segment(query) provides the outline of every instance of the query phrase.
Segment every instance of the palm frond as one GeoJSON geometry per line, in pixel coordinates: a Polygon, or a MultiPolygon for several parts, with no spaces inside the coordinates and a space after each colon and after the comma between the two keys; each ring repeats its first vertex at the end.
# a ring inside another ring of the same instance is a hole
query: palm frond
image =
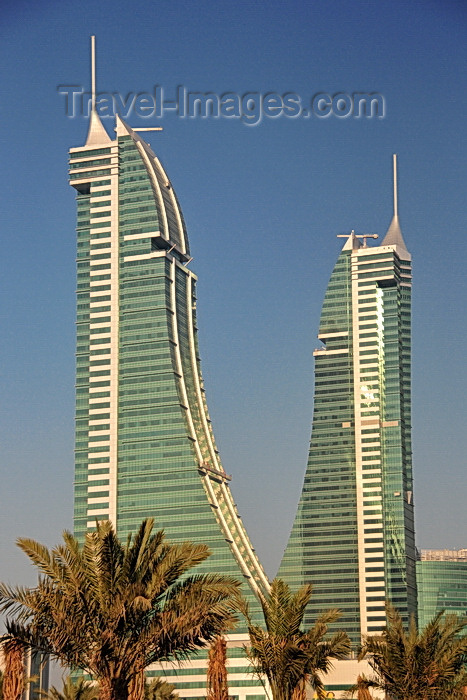
{"type": "Polygon", "coordinates": [[[160,678],[157,677],[146,683],[144,693],[144,700],[178,700],[178,695],[175,690],[175,686],[160,678]]]}
{"type": "Polygon", "coordinates": [[[43,574],[48,578],[54,581],[56,585],[61,585],[63,577],[63,567],[59,559],[55,556],[54,552],[49,551],[47,547],[29,538],[18,538],[16,543],[19,548],[28,556],[31,561],[39,570],[43,574]]]}
{"type": "Polygon", "coordinates": [[[303,700],[307,684],[311,685],[320,698],[324,691],[322,676],[330,669],[333,659],[343,658],[348,655],[350,648],[350,641],[344,632],[339,632],[327,638],[328,626],[338,618],[339,614],[337,610],[329,610],[321,615],[310,630],[302,631],[303,618],[312,593],[312,587],[307,584],[294,593],[281,579],[276,579],[271,583],[270,593],[261,595],[260,600],[265,618],[266,630],[253,624],[249,616],[248,607],[245,601],[238,601],[237,608],[247,620],[250,644],[246,651],[254,673],[261,679],[266,677],[270,685],[274,700],[303,700]]]}
{"type": "Polygon", "coordinates": [[[68,675],[63,682],[62,691],[53,686],[47,691],[40,691],[40,697],[44,700],[98,700],[99,692],[98,686],[82,677],[74,681],[72,677],[68,675]]]}
{"type": "Polygon", "coordinates": [[[210,555],[207,546],[189,543],[171,544],[166,541],[162,531],[152,533],[153,520],[145,520],[132,538],[121,544],[110,521],[97,522],[95,531],[87,533],[81,546],[69,532],[64,533],[63,542],[51,551],[33,540],[21,539],[18,543],[41,573],[36,588],[16,588],[0,584],[0,610],[9,614],[6,637],[49,653],[64,665],[90,673],[102,685],[102,693],[133,694],[139,697],[144,668],[152,662],[183,657],[193,651],[209,644],[211,640],[234,626],[236,620],[234,600],[240,585],[235,579],[218,575],[190,575],[190,569],[205,560],[210,555]]]}
{"type": "Polygon", "coordinates": [[[403,621],[398,611],[388,603],[387,608],[387,625],[380,637],[366,637],[359,656],[361,660],[366,654],[370,666],[374,672],[374,677],[370,681],[377,687],[396,700],[443,700],[458,692],[465,682],[463,670],[467,649],[467,638],[458,636],[466,628],[466,623],[455,616],[443,616],[443,611],[439,612],[425,628],[419,632],[414,619],[410,620],[408,628],[404,628],[403,621]]]}

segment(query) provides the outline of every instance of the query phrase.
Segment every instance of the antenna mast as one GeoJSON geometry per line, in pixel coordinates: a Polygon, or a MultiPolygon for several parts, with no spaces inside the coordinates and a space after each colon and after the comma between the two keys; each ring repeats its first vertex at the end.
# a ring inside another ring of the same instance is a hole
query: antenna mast
{"type": "Polygon", "coordinates": [[[394,211],[394,217],[398,219],[398,204],[397,171],[397,154],[393,154],[393,189],[394,211]]]}
{"type": "Polygon", "coordinates": [[[91,109],[93,113],[95,111],[96,99],[96,68],[95,45],[95,35],[92,35],[91,38],[91,109]]]}
{"type": "MultiPolygon", "coordinates": [[[[85,145],[88,146],[103,145],[111,142],[111,141],[100,119],[96,109],[96,70],[95,47],[95,37],[93,34],[91,37],[91,107],[87,140],[85,145]]],[[[89,101],[87,106],[89,107],[89,101]]]]}

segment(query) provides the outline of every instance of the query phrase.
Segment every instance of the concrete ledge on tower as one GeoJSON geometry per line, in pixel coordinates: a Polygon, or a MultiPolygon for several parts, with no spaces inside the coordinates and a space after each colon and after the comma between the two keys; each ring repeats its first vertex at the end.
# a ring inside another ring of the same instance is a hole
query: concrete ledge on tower
{"type": "Polygon", "coordinates": [[[231,481],[231,476],[222,471],[213,468],[207,463],[201,463],[198,468],[200,472],[204,475],[212,475],[217,478],[223,481],[231,481]]]}
{"type": "Polygon", "coordinates": [[[164,250],[168,253],[175,251],[178,255],[181,261],[182,262],[186,262],[192,259],[190,256],[182,252],[177,245],[170,241],[166,239],[161,235],[151,237],[151,246],[153,251],[160,250],[164,250]]]}

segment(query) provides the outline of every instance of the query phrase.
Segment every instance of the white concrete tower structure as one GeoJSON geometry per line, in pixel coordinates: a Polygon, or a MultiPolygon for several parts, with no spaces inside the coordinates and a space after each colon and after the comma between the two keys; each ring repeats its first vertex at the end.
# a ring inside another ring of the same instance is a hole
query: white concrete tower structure
{"type": "MultiPolygon", "coordinates": [[[[170,179],[148,143],[117,116],[116,137],[111,139],[98,116],[95,81],[95,48],[92,42],[92,107],[86,145],[70,149],[70,183],[77,192],[78,219],[76,445],[75,480],[75,535],[81,539],[97,519],[112,520],[121,539],[137,529],[144,517],[155,517],[156,529],[164,529],[169,541],[186,540],[208,544],[213,554],[198,570],[229,574],[240,579],[256,620],[262,619],[257,596],[270,586],[239,516],[229,486],[230,479],[220,461],[207,408],[199,358],[196,313],[196,276],[190,267],[191,257],[184,219],[170,179]]],[[[265,692],[250,673],[242,646],[248,640],[244,623],[228,637],[230,693],[240,700],[258,700],[265,692]]],[[[182,667],[165,665],[164,672],[182,698],[200,697],[206,693],[206,658],[201,654],[182,667]]]]}

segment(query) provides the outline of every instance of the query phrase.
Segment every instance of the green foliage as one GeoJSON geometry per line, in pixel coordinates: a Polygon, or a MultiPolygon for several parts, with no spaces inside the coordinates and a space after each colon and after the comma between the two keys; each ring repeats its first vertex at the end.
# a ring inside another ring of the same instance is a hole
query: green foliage
{"type": "Polygon", "coordinates": [[[150,663],[171,658],[185,658],[188,653],[206,645],[215,637],[234,624],[233,602],[240,585],[235,579],[215,574],[187,575],[190,569],[204,561],[210,555],[207,546],[188,543],[168,544],[162,531],[152,534],[153,520],[145,520],[135,535],[122,544],[109,522],[98,523],[96,531],[87,533],[83,546],[68,532],[64,533],[64,543],[51,550],[32,540],[20,538],[17,543],[39,570],[40,576],[37,588],[10,587],[0,583],[0,611],[14,617],[7,620],[7,637],[21,640],[31,647],[48,653],[64,665],[90,673],[100,686],[100,697],[104,699],[131,697],[140,700],[144,691],[144,670],[150,663]]]}
{"type": "Polygon", "coordinates": [[[310,599],[312,590],[311,585],[305,585],[294,594],[281,579],[276,579],[272,582],[269,594],[261,599],[267,630],[252,624],[246,604],[243,600],[239,606],[247,620],[251,647],[247,651],[248,656],[258,677],[266,677],[269,682],[274,700],[289,700],[293,696],[303,696],[305,682],[310,682],[318,695],[322,695],[324,690],[322,675],[327,673],[332,665],[332,659],[340,659],[346,657],[350,650],[350,642],[345,632],[339,631],[326,640],[329,625],[337,620],[340,614],[337,610],[329,610],[320,615],[311,629],[303,632],[302,625],[305,610],[310,599]]]}
{"type": "Polygon", "coordinates": [[[178,700],[179,696],[175,691],[175,686],[157,677],[146,683],[144,690],[144,700],[178,700]]]}
{"type": "Polygon", "coordinates": [[[377,683],[373,680],[366,678],[365,674],[360,674],[357,678],[356,684],[348,689],[345,694],[344,697],[352,700],[356,696],[357,700],[373,700],[373,696],[371,695],[370,690],[378,687],[377,683]]]}
{"type": "Polygon", "coordinates": [[[51,687],[48,692],[42,691],[40,695],[43,700],[97,700],[99,694],[99,690],[97,685],[81,677],[75,681],[70,675],[64,680],[62,690],[60,691],[54,686],[51,687]]]}
{"type": "Polygon", "coordinates": [[[467,621],[462,621],[452,614],[444,617],[442,611],[419,633],[415,621],[412,617],[408,630],[404,628],[401,616],[392,606],[387,604],[387,626],[382,635],[367,637],[362,647],[359,658],[367,657],[376,676],[368,681],[368,685],[383,690],[391,700],[450,700],[456,696],[463,697],[463,689],[467,684],[467,676],[464,670],[464,664],[467,659],[467,637],[459,636],[467,625],[467,621]]]}

